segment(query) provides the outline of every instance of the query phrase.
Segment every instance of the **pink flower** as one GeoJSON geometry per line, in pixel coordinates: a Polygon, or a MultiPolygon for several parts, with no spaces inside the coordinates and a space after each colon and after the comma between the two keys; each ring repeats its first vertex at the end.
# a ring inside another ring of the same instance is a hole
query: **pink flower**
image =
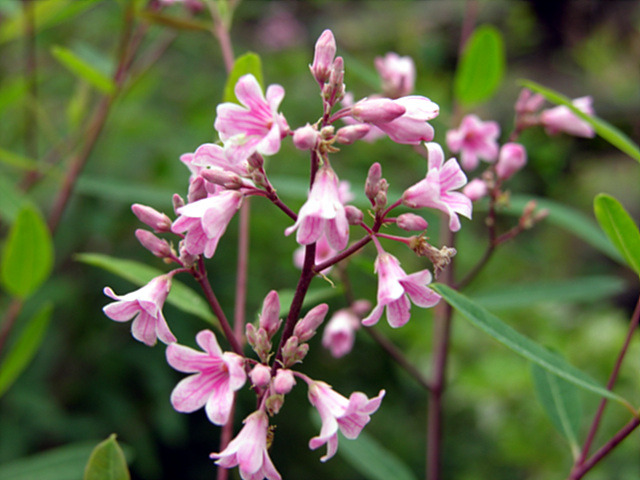
{"type": "MultiPolygon", "coordinates": [[[[327,239],[326,236],[321,236],[316,244],[315,261],[316,264],[320,264],[336,255],[338,251],[332,248],[327,239]]],[[[293,262],[297,268],[302,269],[305,255],[305,247],[301,246],[294,251],[293,262]]],[[[328,267],[321,272],[327,274],[331,271],[332,267],[328,267]]]]}
{"type": "Polygon", "coordinates": [[[344,206],[340,199],[338,176],[328,165],[324,165],[318,170],[307,201],[301,208],[296,223],[284,231],[287,236],[297,229],[296,240],[300,245],[307,245],[318,241],[324,232],[326,233],[327,239],[331,247],[337,250],[341,250],[346,247],[348,241],[349,229],[344,206]]]}
{"type": "Polygon", "coordinates": [[[187,252],[193,255],[199,255],[204,253],[205,257],[210,258],[214,255],[217,245],[227,226],[235,213],[241,206],[243,194],[235,190],[224,190],[216,194],[188,204],[177,209],[179,216],[172,226],[172,232],[177,233],[186,232],[185,245],[187,252]]]}
{"type": "Polygon", "coordinates": [[[469,198],[472,202],[480,199],[484,197],[488,194],[488,189],[487,185],[483,180],[479,178],[475,178],[468,183],[463,189],[463,194],[469,198]]]}
{"type": "Polygon", "coordinates": [[[281,480],[281,476],[275,468],[268,454],[267,437],[269,422],[267,415],[263,410],[258,410],[244,419],[244,426],[237,436],[232,440],[221,453],[211,453],[210,458],[217,459],[216,464],[224,468],[239,467],[241,478],[245,480],[261,480],[265,478],[269,480],[281,480]]]}
{"type": "Polygon", "coordinates": [[[483,122],[475,115],[471,114],[464,117],[459,129],[455,130],[448,130],[446,138],[446,142],[450,150],[455,153],[461,152],[460,156],[462,165],[466,170],[472,170],[477,167],[480,159],[490,162],[494,162],[498,155],[498,146],[497,139],[500,133],[500,128],[497,122],[491,121],[483,122]]]}
{"type": "Polygon", "coordinates": [[[508,179],[514,174],[525,166],[527,159],[526,149],[522,144],[510,142],[505,144],[501,147],[499,157],[495,167],[497,176],[504,180],[508,179]]]}
{"type": "Polygon", "coordinates": [[[391,327],[396,328],[403,326],[409,321],[411,304],[409,299],[418,306],[424,308],[432,307],[438,303],[440,296],[427,287],[432,277],[430,272],[426,269],[409,275],[405,273],[396,257],[384,251],[380,250],[375,262],[375,271],[378,275],[378,281],[377,304],[369,315],[361,323],[367,327],[377,323],[386,307],[387,319],[391,327]]]}
{"type": "Polygon", "coordinates": [[[444,153],[440,145],[433,143],[427,143],[429,169],[425,178],[405,191],[402,198],[403,204],[412,208],[420,208],[425,207],[438,209],[448,214],[450,218],[449,227],[451,231],[458,231],[461,226],[457,213],[471,219],[472,209],[471,200],[462,193],[453,191],[465,185],[467,181],[466,176],[454,158],[449,159],[445,164],[444,159],[444,153]]]}
{"type": "Polygon", "coordinates": [[[382,79],[382,86],[384,94],[388,97],[395,98],[411,94],[414,88],[416,73],[414,62],[410,57],[406,56],[402,57],[393,52],[389,52],[383,57],[376,57],[374,63],[376,68],[382,79]]]}
{"type": "Polygon", "coordinates": [[[323,330],[322,345],[326,348],[330,350],[332,357],[339,358],[349,353],[352,349],[355,341],[355,333],[360,327],[360,319],[351,309],[347,308],[336,311],[323,330]]]}
{"type": "Polygon", "coordinates": [[[248,175],[246,159],[231,158],[223,147],[209,142],[198,147],[194,153],[192,158],[191,165],[198,167],[203,167],[218,168],[226,172],[235,173],[239,175],[248,175]]]}
{"type": "MultiPolygon", "coordinates": [[[[573,113],[568,107],[563,105],[542,111],[540,115],[540,123],[544,126],[547,133],[551,135],[561,132],[580,137],[591,138],[595,136],[595,132],[591,125],[586,122],[573,113]]],[[[592,107],[592,98],[589,96],[574,99],[572,104],[587,115],[593,115],[594,111],[592,107]]]]}
{"type": "Polygon", "coordinates": [[[384,390],[379,391],[379,396],[369,399],[362,392],[354,392],[348,399],[334,391],[329,384],[319,381],[308,381],[308,397],[310,402],[319,412],[322,422],[320,434],[309,441],[309,448],[314,450],[323,445],[327,444],[327,453],[320,460],[325,462],[335,455],[338,445],[338,428],[347,439],[356,439],[364,427],[370,420],[370,416],[378,409],[385,394],[384,390]]]}
{"type": "Polygon", "coordinates": [[[170,330],[162,312],[162,308],[171,287],[171,275],[163,275],[153,279],[146,285],[139,289],[122,296],[116,295],[110,287],[104,288],[104,294],[117,301],[103,307],[104,313],[112,320],[122,322],[133,320],[131,329],[133,337],[149,346],[155,345],[158,338],[167,345],[177,340],[170,330]]]}
{"type": "Polygon", "coordinates": [[[246,380],[243,357],[231,352],[222,352],[214,334],[208,330],[202,330],[196,336],[196,342],[205,351],[203,352],[175,343],[168,346],[166,352],[167,361],[173,368],[181,372],[193,374],[180,381],[174,389],[171,395],[171,402],[174,408],[180,412],[189,413],[204,407],[209,420],[216,425],[226,425],[232,406],[235,392],[243,386],[246,380]]]}
{"type": "Polygon", "coordinates": [[[238,163],[256,152],[266,155],[272,155],[279,151],[281,140],[288,130],[287,122],[277,110],[284,96],[284,89],[278,85],[270,85],[266,92],[266,100],[258,82],[253,75],[247,74],[239,78],[234,90],[237,98],[243,106],[228,102],[217,106],[217,117],[214,123],[214,127],[219,133],[231,162],[238,163]]]}
{"type": "Polygon", "coordinates": [[[337,49],[335,39],[331,30],[327,29],[326,28],[318,39],[315,46],[313,63],[309,67],[314,77],[318,82],[321,87],[325,83],[329,80],[331,74],[333,69],[334,60],[337,49]]]}

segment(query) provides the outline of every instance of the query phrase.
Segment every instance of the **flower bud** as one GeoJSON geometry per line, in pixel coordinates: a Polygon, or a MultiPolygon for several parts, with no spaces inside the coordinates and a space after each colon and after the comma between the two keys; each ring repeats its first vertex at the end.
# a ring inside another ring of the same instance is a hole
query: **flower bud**
{"type": "Polygon", "coordinates": [[[336,44],[335,39],[331,30],[327,29],[321,35],[316,42],[313,62],[310,66],[311,72],[320,85],[321,85],[328,81],[331,73],[335,55],[336,53],[336,44]]]}
{"type": "Polygon", "coordinates": [[[367,197],[374,206],[375,204],[375,198],[378,192],[380,187],[381,173],[381,166],[377,161],[369,169],[365,184],[365,193],[367,197]]]}
{"type": "Polygon", "coordinates": [[[259,325],[266,331],[269,338],[272,338],[279,328],[281,324],[281,321],[279,317],[280,311],[280,303],[277,291],[273,290],[268,293],[263,302],[263,306],[261,314],[259,316],[259,325]]]}
{"type": "Polygon", "coordinates": [[[309,150],[313,149],[316,145],[319,137],[319,132],[307,122],[306,126],[298,128],[294,131],[293,138],[293,142],[296,148],[303,150],[309,150]]]}
{"type": "Polygon", "coordinates": [[[149,226],[156,232],[167,232],[171,231],[171,221],[169,217],[163,213],[157,211],[151,207],[139,204],[133,204],[131,208],[135,216],[142,222],[149,226]]]}
{"type": "Polygon", "coordinates": [[[397,217],[396,222],[397,226],[402,229],[408,231],[414,231],[425,230],[428,226],[428,222],[421,217],[415,214],[409,213],[405,213],[397,217]]]}
{"type": "Polygon", "coordinates": [[[279,369],[277,372],[273,382],[273,390],[276,394],[283,395],[289,393],[292,389],[296,382],[292,371],[288,369],[279,369]]]}
{"type": "Polygon", "coordinates": [[[486,183],[482,179],[476,178],[472,180],[463,188],[462,193],[466,196],[472,201],[476,201],[486,196],[488,192],[488,188],[486,183]]]}
{"type": "Polygon", "coordinates": [[[217,168],[210,169],[203,169],[200,174],[206,181],[223,187],[226,189],[236,190],[240,188],[244,185],[243,179],[237,174],[217,168]]]}
{"type": "Polygon", "coordinates": [[[266,409],[269,415],[272,416],[278,414],[284,403],[284,396],[276,394],[275,395],[271,395],[266,399],[265,404],[266,409]]]}
{"type": "Polygon", "coordinates": [[[172,205],[174,209],[174,212],[185,205],[185,201],[184,200],[180,195],[176,194],[174,194],[172,198],[172,205]]]}
{"type": "Polygon", "coordinates": [[[344,207],[347,220],[350,225],[358,225],[362,223],[363,219],[363,212],[355,206],[348,205],[344,207]]]}
{"type": "Polygon", "coordinates": [[[256,364],[249,374],[252,384],[257,387],[266,387],[271,380],[271,368],[263,364],[256,364]]]}
{"type": "MultiPolygon", "coordinates": [[[[561,105],[550,109],[543,110],[540,115],[540,121],[549,135],[553,135],[562,132],[579,137],[592,138],[596,135],[592,126],[580,118],[564,105],[561,105]]],[[[592,98],[588,96],[572,100],[573,105],[583,112],[588,115],[593,115],[592,98]]]]}
{"type": "Polygon", "coordinates": [[[289,338],[286,342],[282,349],[282,355],[283,363],[285,367],[289,367],[297,363],[298,351],[299,343],[298,338],[294,335],[289,338]]]}
{"type": "Polygon", "coordinates": [[[187,251],[184,240],[181,240],[179,244],[179,258],[182,263],[184,267],[188,268],[194,265],[198,258],[198,256],[192,254],[187,251]]]}
{"type": "Polygon", "coordinates": [[[372,99],[365,99],[360,101],[353,106],[351,110],[351,116],[362,122],[387,123],[392,121],[401,116],[406,112],[406,108],[390,99],[386,98],[376,98],[372,99]]]}
{"type": "Polygon", "coordinates": [[[496,165],[496,172],[499,178],[506,180],[526,165],[527,158],[526,151],[523,145],[516,143],[506,143],[500,150],[498,161],[496,165]]]}
{"type": "Polygon", "coordinates": [[[344,81],[344,62],[342,57],[338,57],[334,60],[328,83],[322,91],[324,98],[328,100],[332,106],[337,102],[341,100],[344,95],[345,90],[344,81]]]}
{"type": "Polygon", "coordinates": [[[358,124],[354,125],[350,125],[339,129],[336,134],[336,140],[338,143],[347,145],[351,144],[357,140],[361,139],[367,135],[371,129],[370,125],[364,124],[358,124]]]}
{"type": "Polygon", "coordinates": [[[328,304],[320,304],[312,309],[295,325],[293,335],[298,337],[300,343],[306,342],[314,336],[318,327],[321,325],[328,311],[328,304]]]}
{"type": "Polygon", "coordinates": [[[521,115],[525,114],[529,114],[537,112],[544,103],[545,100],[543,96],[539,94],[534,94],[528,89],[524,88],[521,92],[516,102],[515,106],[515,110],[517,114],[521,115]]]}
{"type": "Polygon", "coordinates": [[[159,238],[149,231],[141,229],[137,229],[135,232],[136,237],[143,247],[150,251],[154,255],[160,258],[170,257],[172,254],[171,247],[167,241],[159,238]]]}
{"type": "Polygon", "coordinates": [[[189,203],[192,203],[202,199],[207,198],[208,194],[205,180],[199,175],[190,180],[187,198],[189,203]]]}

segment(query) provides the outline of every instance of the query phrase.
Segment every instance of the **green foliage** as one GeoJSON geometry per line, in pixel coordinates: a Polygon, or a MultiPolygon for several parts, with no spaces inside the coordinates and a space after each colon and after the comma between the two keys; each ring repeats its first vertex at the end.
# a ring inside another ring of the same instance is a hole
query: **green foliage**
{"type": "Polygon", "coordinates": [[[21,211],[31,205],[31,201],[22,193],[18,189],[9,179],[0,173],[0,218],[8,222],[13,222],[21,211]]]}
{"type": "Polygon", "coordinates": [[[501,34],[494,26],[484,25],[477,28],[467,42],[456,71],[454,82],[454,98],[463,105],[470,105],[480,103],[490,99],[499,87],[503,77],[505,68],[505,61],[504,42],[501,34]]]}
{"type": "Polygon", "coordinates": [[[48,277],[53,267],[53,243],[47,226],[39,212],[33,206],[26,206],[18,214],[10,231],[2,252],[0,271],[3,286],[8,292],[17,297],[25,298],[33,294],[48,277]]]}
{"type": "Polygon", "coordinates": [[[115,91],[115,83],[107,76],[78,56],[70,49],[60,46],[54,46],[51,50],[52,55],[64,66],[77,77],[86,81],[102,93],[107,94],[113,94],[115,91]]]}
{"type": "Polygon", "coordinates": [[[264,84],[262,70],[262,65],[260,57],[256,54],[252,52],[248,52],[236,59],[233,66],[232,70],[229,75],[224,88],[223,102],[228,102],[239,103],[234,90],[236,84],[240,77],[247,74],[252,74],[264,90],[264,84]]]}
{"type": "Polygon", "coordinates": [[[594,201],[594,209],[596,217],[603,230],[616,248],[622,255],[630,268],[640,275],[640,233],[638,227],[620,203],[614,197],[604,194],[598,194],[594,201]]]}
{"type": "Polygon", "coordinates": [[[123,452],[116,440],[116,434],[111,434],[109,438],[98,444],[92,452],[86,467],[83,480],[129,480],[130,476],[125,457],[123,452]]]}

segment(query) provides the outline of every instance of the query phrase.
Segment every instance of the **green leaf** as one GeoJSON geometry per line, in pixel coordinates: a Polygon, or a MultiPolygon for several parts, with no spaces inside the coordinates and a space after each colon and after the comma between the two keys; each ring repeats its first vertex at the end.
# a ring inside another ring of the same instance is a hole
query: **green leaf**
{"type": "Polygon", "coordinates": [[[72,73],[78,77],[86,81],[104,94],[113,94],[115,91],[115,85],[111,78],[104,74],[81,58],[77,56],[74,52],[67,48],[60,46],[54,46],[51,50],[53,56],[72,73]]]}
{"type": "Polygon", "coordinates": [[[249,52],[235,59],[233,68],[228,77],[224,90],[223,102],[227,102],[240,103],[237,98],[234,91],[236,84],[240,77],[246,74],[252,74],[257,80],[260,86],[264,89],[261,60],[257,53],[249,52]]]}
{"type": "Polygon", "coordinates": [[[82,480],[84,467],[96,443],[82,442],[52,449],[45,452],[9,462],[0,465],[0,480],[82,480]]]}
{"type": "Polygon", "coordinates": [[[85,469],[83,480],[129,480],[130,476],[125,457],[123,452],[116,440],[116,434],[111,434],[109,438],[97,445],[91,454],[90,458],[85,469]]]}
{"type": "MultiPolygon", "coordinates": [[[[91,253],[84,253],[75,255],[75,260],[100,268],[117,275],[139,286],[144,285],[154,278],[167,273],[135,261],[115,258],[107,255],[91,253]]],[[[167,298],[167,302],[181,310],[194,315],[219,328],[219,324],[204,299],[190,288],[174,279],[173,279],[170,293],[167,298]]]]}
{"type": "Polygon", "coordinates": [[[603,230],[616,248],[622,255],[627,263],[634,271],[640,275],[640,232],[637,225],[623,207],[616,199],[609,195],[603,194],[598,194],[594,201],[594,209],[597,220],[603,230]]]}
{"type": "Polygon", "coordinates": [[[2,252],[2,263],[0,267],[0,274],[2,282],[7,291],[13,295],[21,298],[25,298],[32,294],[48,277],[52,270],[54,252],[52,239],[48,227],[39,212],[33,206],[27,205],[20,210],[10,230],[2,252]]]}
{"type": "Polygon", "coordinates": [[[566,280],[548,281],[536,283],[513,284],[498,286],[485,292],[480,291],[473,294],[474,301],[486,308],[520,308],[543,303],[577,301],[592,302],[621,293],[628,287],[624,279],[614,276],[595,275],[566,280]]]}
{"type": "Polygon", "coordinates": [[[582,410],[579,391],[575,385],[553,374],[536,364],[531,364],[531,373],[538,398],[549,418],[558,431],[566,438],[575,458],[580,452],[578,441],[578,436],[581,420],[582,410]]]}
{"type": "Polygon", "coordinates": [[[9,180],[0,171],[0,218],[8,223],[13,223],[21,210],[26,207],[32,204],[31,200],[16,188],[15,184],[9,180]]]}
{"type": "Polygon", "coordinates": [[[470,299],[449,287],[440,283],[432,286],[445,300],[471,323],[516,353],[537,364],[554,374],[584,389],[599,395],[616,401],[628,407],[630,405],[626,400],[602,386],[586,374],[532,340],[518,332],[491,313],[470,299]]]}
{"type": "Polygon", "coordinates": [[[565,96],[551,89],[529,80],[520,80],[518,83],[524,87],[541,94],[548,100],[553,103],[566,106],[577,116],[592,126],[598,135],[623,152],[640,162],[640,147],[621,131],[607,122],[593,115],[588,115],[583,112],[573,105],[572,100],[565,96]]]}
{"type": "Polygon", "coordinates": [[[34,170],[38,169],[38,164],[34,160],[7,150],[0,148],[0,162],[4,164],[9,166],[16,167],[23,170],[34,170]]]}
{"type": "Polygon", "coordinates": [[[27,83],[23,77],[17,77],[8,81],[4,82],[0,88],[0,113],[8,107],[19,102],[22,102],[22,100],[27,91],[27,83]]]}
{"type": "Polygon", "coordinates": [[[465,46],[454,79],[454,97],[460,103],[468,105],[488,100],[496,91],[502,80],[505,68],[505,55],[503,38],[500,32],[494,27],[484,24],[476,29],[465,46]]]}
{"type": "Polygon", "coordinates": [[[46,304],[27,323],[20,335],[7,354],[0,365],[0,397],[4,394],[20,375],[28,365],[37,352],[44,339],[44,335],[48,327],[52,311],[52,304],[46,304]]]}
{"type": "Polygon", "coordinates": [[[603,233],[595,221],[580,211],[553,201],[546,199],[525,196],[515,195],[510,198],[510,205],[504,208],[507,213],[520,216],[526,204],[531,200],[535,201],[539,209],[544,209],[548,210],[548,215],[544,221],[548,221],[572,233],[617,262],[624,263],[624,259],[603,233]]]}

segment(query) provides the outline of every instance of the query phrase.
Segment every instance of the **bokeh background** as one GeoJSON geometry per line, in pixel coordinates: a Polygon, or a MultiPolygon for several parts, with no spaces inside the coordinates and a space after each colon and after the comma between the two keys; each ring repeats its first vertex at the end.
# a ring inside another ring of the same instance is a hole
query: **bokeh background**
{"type": "MultiPolygon", "coordinates": [[[[170,213],[172,193],[186,194],[189,173],[177,158],[216,137],[212,125],[226,77],[219,47],[209,31],[185,30],[138,17],[150,25],[141,52],[175,35],[165,52],[117,98],[55,236],[56,260],[54,274],[27,306],[15,329],[46,299],[54,299],[56,309],[44,343],[28,369],[0,400],[0,479],[3,465],[62,446],[94,444],[115,432],[128,451],[133,479],[214,479],[215,469],[207,454],[218,449],[219,429],[210,424],[202,411],[187,416],[172,411],[168,395],[181,376],[166,364],[162,345],[150,349],[132,339],[127,325],[113,323],[102,314],[105,284],[122,294],[135,288],[131,283],[74,259],[76,253],[97,252],[164,267],[139,245],[132,233],[140,226],[129,206],[140,202],[170,213]]],[[[634,1],[270,1],[247,0],[238,5],[231,32],[236,56],[251,50],[262,56],[265,84],[278,83],[287,91],[281,108],[293,128],[316,120],[322,112],[317,87],[309,72],[315,40],[325,28],[332,28],[345,63],[347,89],[362,98],[378,88],[373,59],[390,51],[414,58],[418,73],[416,91],[441,105],[441,115],[432,123],[442,144],[452,116],[452,87],[465,11],[476,9],[475,24],[492,24],[504,35],[508,62],[506,74],[497,96],[473,109],[480,117],[500,122],[503,142],[511,131],[519,78],[531,79],[573,97],[592,95],[596,113],[638,141],[640,134],[640,6],[634,1]]],[[[490,309],[517,329],[563,354],[569,361],[605,383],[624,335],[639,288],[637,277],[566,230],[545,221],[503,248],[464,293],[485,299],[490,309]],[[611,292],[591,293],[564,301],[510,302],[488,297],[506,285],[565,280],[590,274],[619,278],[611,292]]],[[[444,476],[453,480],[565,478],[572,464],[571,453],[537,401],[528,364],[461,319],[455,318],[445,416],[444,476]]],[[[107,74],[111,74],[127,1],[94,1],[36,31],[37,98],[10,90],[25,70],[25,37],[5,33],[24,8],[19,0],[3,0],[0,9],[0,146],[4,150],[27,156],[25,118],[35,111],[38,159],[78,134],[100,94],[60,65],[51,53],[55,45],[67,47],[107,74]]],[[[423,477],[427,394],[361,330],[353,353],[334,360],[315,337],[302,370],[312,377],[325,380],[346,396],[357,389],[371,396],[384,387],[388,395],[365,431],[407,465],[419,479],[423,477]]],[[[529,151],[529,166],[509,186],[513,193],[550,198],[591,216],[593,196],[602,191],[616,196],[638,221],[640,217],[639,165],[600,139],[550,138],[541,130],[529,131],[520,138],[529,151]]],[[[367,479],[341,454],[323,465],[306,444],[317,432],[304,387],[297,386],[279,416],[271,456],[285,479],[367,479]]],[[[248,311],[252,320],[269,289],[293,289],[298,272],[291,262],[295,241],[282,235],[290,221],[265,202],[253,201],[248,311]]],[[[350,181],[362,208],[364,178],[371,162],[379,161],[395,195],[424,175],[426,162],[409,148],[385,140],[343,148],[332,163],[342,178],[350,181]]],[[[268,170],[282,198],[297,209],[304,200],[308,159],[288,143],[269,161],[268,170]]],[[[382,321],[377,328],[390,337],[427,376],[430,371],[431,313],[416,309],[409,325],[394,332],[382,321]]],[[[233,310],[235,220],[209,265],[209,276],[225,311],[233,310]]],[[[639,438],[636,433],[586,477],[593,480],[640,478],[639,438]]],[[[464,221],[458,245],[458,272],[471,268],[486,246],[481,207],[472,222],[464,221]]],[[[372,247],[347,266],[357,297],[375,297],[372,247]]],[[[619,380],[620,393],[640,400],[640,347],[635,341],[619,380]]],[[[164,312],[181,343],[192,344],[195,333],[208,325],[168,305],[164,312]]],[[[66,153],[58,165],[29,191],[46,214],[65,168],[66,153]]],[[[599,441],[616,431],[629,417],[623,409],[610,405],[599,441]]],[[[206,10],[194,13],[178,4],[162,8],[163,16],[210,23],[206,10]]],[[[10,162],[0,160],[0,174],[18,185],[25,172],[10,162]]],[[[582,433],[583,437],[599,399],[584,392],[582,433]]],[[[427,267],[426,262],[400,250],[395,252],[408,272],[427,267]]],[[[240,394],[237,422],[254,408],[249,391],[240,394]]],[[[339,291],[327,299],[333,311],[345,305],[339,291]]],[[[430,217],[429,237],[437,239],[438,218],[430,217]]],[[[508,229],[517,217],[501,215],[500,226],[508,229]]],[[[5,311],[11,298],[0,292],[0,311],[5,311]]],[[[313,287],[327,287],[320,278],[313,287]]]]}

